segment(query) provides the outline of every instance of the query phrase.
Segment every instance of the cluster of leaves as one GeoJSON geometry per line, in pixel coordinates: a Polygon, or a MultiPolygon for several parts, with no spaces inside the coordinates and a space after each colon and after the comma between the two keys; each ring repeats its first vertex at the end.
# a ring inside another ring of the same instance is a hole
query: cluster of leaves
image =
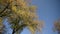
{"type": "Polygon", "coordinates": [[[1,4],[0,13],[0,17],[3,18],[7,18],[9,23],[11,24],[11,28],[14,30],[14,34],[15,33],[19,31],[20,32],[26,27],[34,34],[34,33],[37,29],[37,32],[39,30],[40,31],[42,27],[42,24],[41,26],[42,23],[40,23],[37,17],[36,12],[36,7],[34,6],[28,6],[30,5],[26,2],[24,1],[26,0],[0,0],[0,6],[1,4]]]}
{"type": "Polygon", "coordinates": [[[58,31],[59,33],[60,34],[60,20],[59,20],[54,23],[55,29],[55,31],[58,31]]]}

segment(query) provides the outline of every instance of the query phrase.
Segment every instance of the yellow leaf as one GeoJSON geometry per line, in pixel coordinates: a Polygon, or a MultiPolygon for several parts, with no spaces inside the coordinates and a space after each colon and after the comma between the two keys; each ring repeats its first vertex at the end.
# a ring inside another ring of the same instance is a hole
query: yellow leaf
{"type": "Polygon", "coordinates": [[[32,26],[28,26],[28,29],[32,32],[30,33],[34,34],[35,31],[33,27],[32,26]]]}

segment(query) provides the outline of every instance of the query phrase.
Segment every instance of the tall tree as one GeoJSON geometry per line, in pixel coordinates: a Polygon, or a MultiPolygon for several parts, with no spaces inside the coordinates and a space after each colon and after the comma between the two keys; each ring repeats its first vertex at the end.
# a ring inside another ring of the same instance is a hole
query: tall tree
{"type": "Polygon", "coordinates": [[[37,16],[36,13],[36,7],[34,6],[30,6],[29,3],[28,3],[24,0],[0,0],[0,17],[3,18],[7,18],[9,23],[11,26],[11,27],[13,30],[12,34],[16,34],[14,33],[18,34],[22,32],[24,28],[26,28],[27,27],[32,33],[33,34],[36,32],[34,31],[40,31],[42,27],[43,23],[42,25],[42,22],[39,21],[37,16]]]}
{"type": "Polygon", "coordinates": [[[60,20],[57,20],[54,24],[54,28],[56,32],[57,30],[58,34],[60,34],[60,20]]]}

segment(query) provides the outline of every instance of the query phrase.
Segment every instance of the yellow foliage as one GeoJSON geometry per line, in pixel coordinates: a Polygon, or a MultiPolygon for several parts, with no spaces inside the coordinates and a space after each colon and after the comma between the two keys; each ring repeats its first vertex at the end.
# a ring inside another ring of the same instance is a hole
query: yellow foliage
{"type": "Polygon", "coordinates": [[[0,26],[3,26],[2,22],[2,18],[0,16],[0,26]]]}
{"type": "Polygon", "coordinates": [[[32,33],[33,34],[35,33],[35,31],[33,27],[32,26],[28,26],[28,28],[32,33]]]}
{"type": "MultiPolygon", "coordinates": [[[[6,13],[8,13],[8,16],[6,16],[10,19],[7,21],[11,21],[11,25],[12,24],[14,25],[10,27],[13,27],[14,30],[14,27],[16,31],[18,29],[19,31],[19,27],[25,24],[26,26],[23,27],[28,27],[33,34],[34,34],[37,29],[39,29],[43,28],[41,26],[41,24],[38,20],[36,13],[36,7],[34,6],[28,6],[28,3],[24,1],[26,0],[4,0],[4,1],[1,3],[5,4],[7,3],[2,3],[4,2],[10,3],[9,7],[8,6],[7,11],[8,9],[9,8],[9,10],[11,10],[9,14],[8,11],[6,13]],[[22,25],[19,26],[20,21],[22,21],[22,25]],[[39,27],[40,27],[41,28],[39,28],[39,27]]],[[[4,13],[3,12],[3,14],[4,14],[4,13]]]]}
{"type": "Polygon", "coordinates": [[[12,6],[12,9],[15,13],[17,11],[16,6],[12,6]]]}

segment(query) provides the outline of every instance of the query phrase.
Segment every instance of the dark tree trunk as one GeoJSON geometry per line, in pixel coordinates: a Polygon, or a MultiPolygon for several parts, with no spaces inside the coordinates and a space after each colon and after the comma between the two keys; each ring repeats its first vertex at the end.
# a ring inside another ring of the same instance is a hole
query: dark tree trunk
{"type": "Polygon", "coordinates": [[[12,34],[16,33],[15,32],[15,29],[13,29],[12,34]]]}

